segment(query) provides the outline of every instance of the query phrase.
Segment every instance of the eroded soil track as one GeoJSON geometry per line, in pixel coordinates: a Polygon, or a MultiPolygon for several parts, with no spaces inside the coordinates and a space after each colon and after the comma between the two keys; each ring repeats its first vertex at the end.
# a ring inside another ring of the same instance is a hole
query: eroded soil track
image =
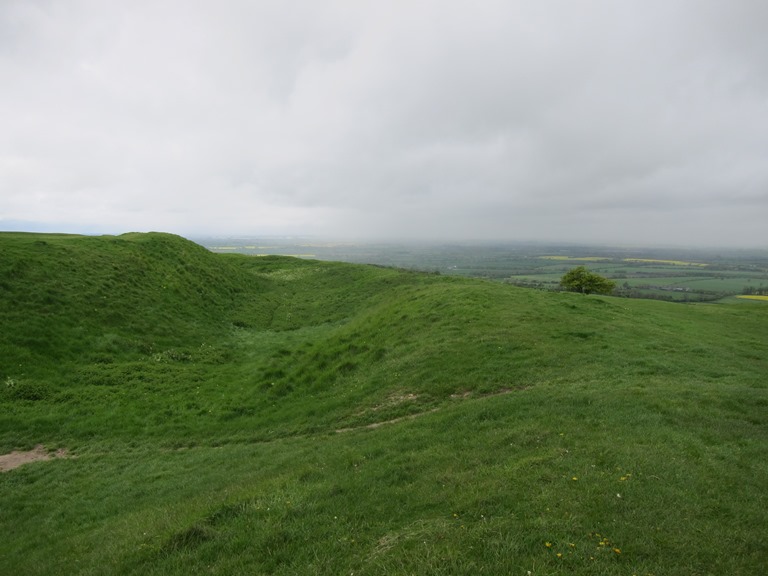
{"type": "Polygon", "coordinates": [[[67,456],[67,451],[61,448],[55,452],[49,452],[43,445],[38,445],[33,450],[25,451],[14,451],[0,456],[0,472],[5,472],[11,470],[28,463],[53,459],[67,456]]]}

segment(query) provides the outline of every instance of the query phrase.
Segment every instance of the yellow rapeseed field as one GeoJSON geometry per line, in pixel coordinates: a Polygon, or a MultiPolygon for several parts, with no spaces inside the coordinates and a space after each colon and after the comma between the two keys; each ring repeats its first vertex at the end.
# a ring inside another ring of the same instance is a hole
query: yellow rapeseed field
{"type": "Polygon", "coordinates": [[[541,259],[555,260],[570,261],[600,261],[611,260],[607,257],[596,257],[592,256],[580,257],[572,257],[566,256],[553,255],[549,256],[540,256],[541,259]]]}
{"type": "Polygon", "coordinates": [[[624,258],[623,261],[628,262],[651,263],[665,264],[683,266],[691,266],[704,267],[708,264],[700,263],[674,260],[652,259],[630,258],[624,258]]]}
{"type": "Polygon", "coordinates": [[[768,295],[739,295],[738,298],[741,298],[755,300],[764,301],[768,302],[768,295]]]}

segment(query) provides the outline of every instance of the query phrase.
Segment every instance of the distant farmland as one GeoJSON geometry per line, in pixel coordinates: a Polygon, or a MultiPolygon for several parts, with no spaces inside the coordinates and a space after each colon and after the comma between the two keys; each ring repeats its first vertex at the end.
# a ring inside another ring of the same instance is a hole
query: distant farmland
{"type": "Polygon", "coordinates": [[[387,243],[321,242],[314,239],[292,239],[220,238],[199,240],[201,244],[216,252],[234,252],[255,255],[269,253],[343,262],[374,264],[453,275],[486,278],[537,289],[558,290],[561,276],[575,266],[582,265],[615,281],[619,296],[676,301],[714,301],[737,295],[768,294],[768,250],[741,250],[714,251],[685,249],[619,248],[591,246],[569,246],[527,243],[387,243]]]}

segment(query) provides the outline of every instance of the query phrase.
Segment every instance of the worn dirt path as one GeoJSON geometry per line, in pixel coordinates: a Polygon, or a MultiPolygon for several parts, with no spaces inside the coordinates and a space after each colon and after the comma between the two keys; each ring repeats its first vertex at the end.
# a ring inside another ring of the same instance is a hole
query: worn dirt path
{"type": "Polygon", "coordinates": [[[66,457],[67,453],[65,449],[60,449],[54,453],[50,453],[44,446],[38,445],[33,450],[25,451],[12,451],[11,453],[0,455],[0,472],[5,472],[16,468],[24,464],[39,461],[49,460],[53,458],[66,457]]]}

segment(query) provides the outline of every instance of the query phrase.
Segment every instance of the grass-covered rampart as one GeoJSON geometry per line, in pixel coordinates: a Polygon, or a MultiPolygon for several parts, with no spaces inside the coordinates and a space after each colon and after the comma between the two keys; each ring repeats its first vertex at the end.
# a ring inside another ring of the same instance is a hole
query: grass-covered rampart
{"type": "Polygon", "coordinates": [[[68,449],[70,457],[30,464],[0,475],[0,564],[14,574],[563,574],[760,574],[768,559],[765,536],[768,471],[768,307],[760,303],[689,305],[533,291],[487,281],[430,275],[385,268],[272,257],[213,254],[181,238],[162,234],[91,237],[4,234],[0,236],[0,453],[38,445],[68,449]]]}

